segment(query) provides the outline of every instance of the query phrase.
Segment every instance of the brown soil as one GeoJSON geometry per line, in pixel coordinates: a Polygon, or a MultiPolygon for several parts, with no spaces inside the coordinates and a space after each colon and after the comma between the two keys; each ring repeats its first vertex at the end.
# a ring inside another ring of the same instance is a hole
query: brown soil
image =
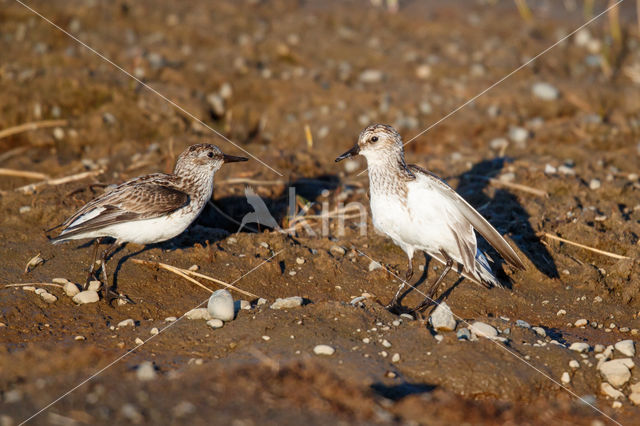
{"type": "MultiPolygon", "coordinates": [[[[616,410],[602,394],[593,351],[586,355],[590,368],[577,353],[550,342],[610,345],[622,339],[637,339],[640,326],[639,232],[640,212],[639,153],[640,88],[631,79],[640,60],[637,23],[632,3],[622,9],[620,41],[605,16],[588,28],[604,53],[594,56],[570,38],[407,146],[408,159],[444,177],[510,239],[527,265],[527,271],[503,270],[512,288],[488,290],[448,276],[446,301],[460,317],[510,330],[508,343],[458,341],[455,333],[444,333],[440,343],[424,321],[399,320],[379,304],[392,298],[399,281],[382,269],[369,272],[370,257],[404,275],[405,254],[367,224],[368,236],[362,236],[355,220],[348,219],[344,237],[333,220],[329,236],[314,235],[243,230],[210,207],[183,236],[154,247],[126,246],[110,262],[118,289],[136,303],[113,307],[103,302],[77,306],[59,288],[45,287],[59,299],[50,305],[32,292],[16,288],[0,288],[0,425],[18,424],[71,389],[71,393],[31,420],[35,423],[256,424],[399,423],[454,424],[589,424],[608,420],[544,376],[559,381],[564,370],[572,374],[568,390],[579,396],[593,395],[596,407],[625,425],[637,421],[640,410],[626,400],[616,410]],[[199,320],[164,321],[207,301],[208,293],[173,274],[130,262],[132,257],[188,267],[231,283],[282,249],[276,257],[237,282],[237,286],[269,300],[215,331],[199,320]],[[503,153],[489,145],[494,138],[506,136],[514,125],[531,132],[524,144],[510,143],[503,153]],[[544,238],[544,232],[631,258],[621,260],[544,238]],[[549,82],[561,91],[557,101],[543,101],[531,95],[535,82],[549,82]],[[274,299],[296,295],[307,298],[307,305],[283,311],[268,309],[274,299]],[[548,193],[545,197],[486,181],[499,177],[548,193]],[[85,383],[86,379],[135,348],[135,338],[148,339],[154,326],[162,333],[85,383]],[[135,373],[142,361],[154,362],[157,378],[143,383],[135,373]],[[330,358],[313,355],[316,344],[329,344],[337,350],[330,358]],[[574,174],[545,173],[546,164],[557,167],[569,161],[574,174]],[[547,337],[514,325],[518,318],[545,329],[547,337]],[[365,292],[375,296],[355,307],[348,302],[365,292]],[[580,328],[570,325],[582,317],[598,325],[580,328]],[[127,317],[136,320],[136,327],[114,328],[127,317]],[[567,364],[575,358],[582,366],[573,372],[567,364]],[[601,181],[600,189],[589,189],[593,178],[601,181]],[[346,248],[345,255],[330,249],[336,245],[346,248]]],[[[534,19],[525,23],[512,2],[444,2],[437,6],[407,1],[395,15],[365,2],[205,2],[143,2],[36,2],[32,7],[69,31],[283,174],[279,176],[256,161],[225,166],[216,177],[215,205],[238,221],[250,209],[243,196],[244,186],[224,181],[239,177],[266,182],[253,185],[285,227],[289,190],[274,179],[294,183],[300,202],[317,201],[312,214],[324,203],[367,202],[367,177],[333,162],[370,122],[391,123],[409,139],[586,21],[580,6],[571,12],[561,3],[531,2],[534,19]],[[221,117],[212,112],[206,98],[227,82],[234,90],[221,117]],[[383,72],[380,82],[363,83],[359,75],[368,68],[383,72]],[[431,67],[427,78],[418,78],[416,69],[426,63],[431,67]],[[305,125],[309,125],[315,142],[310,149],[305,140],[305,125]]],[[[59,177],[104,167],[104,174],[62,185],[40,187],[31,194],[14,190],[35,180],[4,176],[0,181],[0,281],[4,283],[49,282],[57,276],[82,283],[91,251],[87,244],[50,245],[46,233],[107,185],[150,172],[171,170],[178,152],[194,142],[212,142],[233,155],[242,152],[15,2],[0,1],[0,129],[47,119],[68,119],[62,134],[48,127],[0,139],[0,166],[59,177]],[[26,262],[39,253],[46,262],[24,274],[26,262]]],[[[402,301],[408,307],[422,300],[415,290],[402,301]]],[[[438,275],[430,262],[428,281],[438,275]]],[[[416,255],[415,270],[426,260],[416,255]]],[[[630,383],[640,381],[637,367],[630,383]]]]}

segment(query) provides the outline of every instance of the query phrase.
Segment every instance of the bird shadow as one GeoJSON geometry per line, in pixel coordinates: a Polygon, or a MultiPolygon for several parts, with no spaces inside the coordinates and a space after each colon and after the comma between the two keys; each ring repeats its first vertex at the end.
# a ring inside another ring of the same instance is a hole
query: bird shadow
{"type": "Polygon", "coordinates": [[[378,395],[393,401],[397,401],[411,395],[422,394],[429,393],[436,389],[435,385],[405,382],[395,385],[387,385],[378,382],[371,385],[371,389],[378,395]]]}
{"type": "MultiPolygon", "coordinates": [[[[504,189],[496,189],[492,198],[483,191],[489,186],[489,178],[496,176],[511,159],[504,157],[489,160],[484,160],[476,164],[468,171],[460,174],[457,192],[480,211],[482,215],[498,229],[501,234],[508,233],[515,244],[531,261],[538,270],[550,278],[558,278],[559,274],[553,258],[547,249],[542,243],[530,223],[530,216],[515,195],[504,189]]],[[[501,280],[505,281],[511,286],[502,268],[504,262],[497,253],[483,238],[479,238],[479,247],[489,254],[499,268],[501,280]]]]}

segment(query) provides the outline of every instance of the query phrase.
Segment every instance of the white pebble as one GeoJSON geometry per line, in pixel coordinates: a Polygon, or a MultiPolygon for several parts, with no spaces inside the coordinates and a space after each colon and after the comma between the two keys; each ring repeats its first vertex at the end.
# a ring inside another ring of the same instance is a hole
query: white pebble
{"type": "Polygon", "coordinates": [[[496,329],[490,325],[482,322],[476,321],[469,327],[469,329],[473,335],[486,338],[493,339],[497,337],[498,333],[496,329]]]}
{"type": "Polygon", "coordinates": [[[621,408],[623,406],[621,402],[616,400],[612,404],[612,408],[617,409],[621,408]]]}
{"type": "Polygon", "coordinates": [[[579,362],[575,360],[571,360],[569,363],[570,368],[574,369],[578,369],[580,366],[579,362]]]}
{"type": "Polygon", "coordinates": [[[588,352],[590,348],[589,344],[588,344],[584,342],[574,342],[569,346],[569,350],[575,351],[581,353],[588,352]]]}
{"type": "Polygon", "coordinates": [[[634,357],[635,355],[635,345],[633,340],[623,340],[618,342],[617,342],[614,346],[616,350],[617,350],[624,355],[628,357],[634,357]]]}
{"type": "Polygon", "coordinates": [[[135,326],[135,322],[133,319],[129,318],[130,319],[127,319],[120,321],[117,325],[118,328],[130,326],[133,327],[135,326]]]}
{"type": "Polygon", "coordinates": [[[136,406],[130,403],[126,403],[121,406],[120,412],[122,415],[124,417],[134,424],[141,423],[144,419],[143,415],[139,411],[136,406]]]}
{"type": "Polygon", "coordinates": [[[268,341],[272,338],[270,336],[264,335],[263,334],[262,338],[264,341],[268,341]]]}
{"type": "Polygon", "coordinates": [[[546,337],[546,333],[544,329],[541,327],[532,327],[532,331],[533,329],[536,333],[537,334],[542,337],[546,337]]]}
{"type": "Polygon", "coordinates": [[[56,277],[58,278],[54,278],[50,281],[53,283],[59,284],[63,285],[70,282],[68,279],[64,278],[56,277]]]}
{"type": "Polygon", "coordinates": [[[381,81],[383,79],[384,75],[381,71],[373,69],[367,69],[362,72],[359,77],[359,80],[364,83],[377,83],[381,81]]]}
{"type": "Polygon", "coordinates": [[[69,282],[66,282],[63,287],[63,289],[65,293],[68,297],[73,297],[77,295],[80,291],[77,286],[73,283],[69,282]]]}
{"type": "Polygon", "coordinates": [[[400,361],[400,357],[399,353],[394,353],[391,359],[391,362],[396,363],[400,361]]]}
{"type": "Polygon", "coordinates": [[[552,85],[548,83],[544,82],[537,82],[532,87],[532,94],[536,97],[543,100],[548,101],[556,100],[558,98],[559,94],[558,90],[552,85]]]}
{"type": "Polygon", "coordinates": [[[388,340],[384,339],[382,342],[382,345],[386,348],[390,348],[392,346],[390,342],[388,340]]]}
{"type": "Polygon", "coordinates": [[[569,376],[568,372],[563,372],[562,376],[561,377],[561,382],[566,385],[570,383],[571,381],[570,374],[569,376]]]}
{"type": "Polygon", "coordinates": [[[222,320],[215,318],[217,319],[212,319],[207,321],[206,324],[212,328],[214,329],[218,329],[223,327],[224,323],[222,320]]]}
{"type": "Polygon", "coordinates": [[[322,344],[318,344],[320,345],[316,345],[313,349],[313,352],[317,355],[325,355],[330,356],[334,354],[336,350],[332,347],[328,345],[322,344]]]}
{"type": "Polygon", "coordinates": [[[74,303],[79,304],[83,304],[94,303],[99,301],[99,296],[97,292],[93,290],[86,290],[76,294],[72,299],[74,303]]]}
{"type": "Polygon", "coordinates": [[[368,268],[370,272],[379,269],[383,268],[382,267],[380,263],[374,260],[372,260],[369,265],[368,268]]]}
{"type": "Polygon", "coordinates": [[[54,295],[46,291],[44,291],[39,294],[42,299],[47,303],[53,303],[57,301],[57,297],[54,295]]]}
{"type": "Polygon", "coordinates": [[[600,188],[601,186],[601,181],[598,179],[593,178],[589,183],[589,188],[592,190],[596,190],[600,188]]]}
{"type": "Polygon", "coordinates": [[[135,340],[135,344],[138,345],[142,345],[144,342],[141,338],[137,337],[135,340]]]}
{"type": "Polygon", "coordinates": [[[156,335],[160,333],[159,332],[158,328],[154,327],[150,330],[150,334],[152,335],[156,335]]]}
{"type": "Polygon", "coordinates": [[[450,308],[445,302],[441,302],[436,308],[430,316],[429,320],[434,330],[439,331],[451,331],[455,330],[456,326],[456,321],[450,308]]]}
{"type": "Polygon", "coordinates": [[[214,292],[209,299],[207,307],[207,310],[212,318],[216,318],[225,321],[230,321],[234,319],[235,313],[233,297],[229,291],[225,289],[221,289],[214,292]]]}
{"type": "Polygon", "coordinates": [[[206,308],[195,308],[191,310],[184,314],[184,317],[191,320],[208,320],[212,318],[210,314],[206,308]]]}
{"type": "Polygon", "coordinates": [[[257,306],[261,306],[267,303],[267,300],[263,298],[259,298],[257,302],[257,306]]]}
{"type": "Polygon", "coordinates": [[[149,381],[155,379],[157,374],[154,366],[152,362],[148,361],[143,361],[138,367],[136,371],[136,375],[139,380],[144,381],[149,381]]]}
{"type": "Polygon", "coordinates": [[[177,317],[173,316],[172,316],[165,318],[165,320],[163,321],[169,322],[173,322],[177,320],[177,317]]]}
{"type": "Polygon", "coordinates": [[[618,390],[616,389],[610,384],[606,382],[602,382],[601,385],[600,390],[601,388],[601,393],[614,399],[624,398],[624,394],[618,390]]]}
{"type": "Polygon", "coordinates": [[[545,166],[544,173],[547,174],[555,174],[557,171],[556,167],[555,167],[550,164],[546,164],[545,166]]]}
{"type": "Polygon", "coordinates": [[[562,309],[561,309],[559,310],[558,311],[556,315],[558,316],[561,316],[566,315],[566,310],[562,309]]]}
{"type": "Polygon", "coordinates": [[[626,359],[619,359],[606,361],[599,365],[598,369],[605,380],[615,387],[620,387],[627,383],[631,377],[631,373],[629,369],[629,365],[633,366],[633,362],[628,358],[626,359]]]}
{"type": "Polygon", "coordinates": [[[101,288],[102,284],[100,281],[96,280],[91,280],[93,281],[90,281],[88,286],[88,290],[92,290],[97,292],[100,288],[101,288]]]}
{"type": "Polygon", "coordinates": [[[524,128],[515,126],[510,128],[509,133],[509,138],[520,147],[523,147],[524,143],[525,143],[529,136],[529,131],[524,128]]]}
{"type": "Polygon", "coordinates": [[[584,319],[579,319],[573,324],[577,327],[582,327],[587,325],[588,323],[588,321],[587,320],[583,318],[584,319]]]}
{"type": "Polygon", "coordinates": [[[297,257],[296,259],[296,263],[299,265],[301,265],[305,263],[305,259],[301,257],[297,257]]]}
{"type": "Polygon", "coordinates": [[[74,340],[79,341],[83,341],[87,339],[84,336],[78,335],[74,337],[74,340]]]}
{"type": "Polygon", "coordinates": [[[292,308],[302,306],[303,302],[303,298],[299,296],[292,296],[294,297],[282,298],[277,298],[275,302],[269,308],[276,310],[292,308]]]}

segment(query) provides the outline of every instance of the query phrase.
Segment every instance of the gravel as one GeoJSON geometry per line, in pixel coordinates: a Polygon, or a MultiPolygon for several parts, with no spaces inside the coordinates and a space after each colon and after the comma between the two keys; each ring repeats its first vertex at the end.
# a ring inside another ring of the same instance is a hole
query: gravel
{"type": "Polygon", "coordinates": [[[226,322],[234,319],[235,315],[235,310],[233,298],[230,292],[225,289],[221,289],[214,292],[209,299],[207,307],[208,312],[212,318],[216,318],[226,322]]]}
{"type": "Polygon", "coordinates": [[[277,298],[275,302],[269,308],[276,310],[293,308],[302,306],[303,302],[303,298],[299,296],[291,296],[293,297],[281,298],[277,298]]]}

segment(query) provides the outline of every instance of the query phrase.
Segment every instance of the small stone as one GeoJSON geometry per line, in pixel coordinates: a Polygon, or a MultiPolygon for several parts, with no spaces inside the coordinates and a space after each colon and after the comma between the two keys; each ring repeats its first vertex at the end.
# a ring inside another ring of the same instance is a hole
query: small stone
{"type": "Polygon", "coordinates": [[[391,361],[392,363],[396,363],[400,361],[400,354],[398,353],[394,353],[392,356],[391,361]]]}
{"type": "Polygon", "coordinates": [[[44,291],[39,294],[42,299],[47,303],[53,303],[57,301],[57,297],[54,295],[46,291],[44,291]]]}
{"type": "Polygon", "coordinates": [[[527,328],[527,329],[531,328],[531,325],[527,322],[523,320],[517,320],[515,324],[518,327],[527,328]]]}
{"type": "MultiPolygon", "coordinates": [[[[625,359],[615,359],[617,360],[606,361],[600,364],[598,368],[599,371],[605,380],[615,387],[620,387],[627,383],[631,377],[631,373],[629,369],[628,365],[633,365],[633,361],[629,364],[625,359]]],[[[627,360],[631,360],[627,358],[627,360]]]]}
{"type": "Polygon", "coordinates": [[[610,384],[606,382],[602,382],[600,387],[601,391],[602,394],[614,399],[619,399],[624,398],[624,394],[623,393],[616,389],[610,384]]]}
{"type": "Polygon", "coordinates": [[[490,148],[498,151],[503,150],[507,148],[509,143],[507,139],[502,137],[498,137],[500,138],[495,138],[490,141],[489,144],[490,148]]]}
{"type": "Polygon", "coordinates": [[[93,280],[91,281],[90,281],[88,286],[88,290],[97,291],[95,292],[99,291],[102,285],[103,284],[99,281],[97,280],[93,280]]]}
{"type": "Polygon", "coordinates": [[[600,188],[601,186],[601,182],[599,179],[593,178],[589,183],[589,188],[592,190],[596,190],[600,188]]]}
{"type": "Polygon", "coordinates": [[[79,341],[83,341],[87,339],[84,336],[78,335],[74,337],[74,340],[79,341]]]}
{"type": "Polygon", "coordinates": [[[210,314],[206,308],[195,308],[191,310],[184,314],[184,317],[191,320],[208,320],[212,318],[210,314]]]}
{"type": "Polygon", "coordinates": [[[58,141],[62,141],[64,139],[65,133],[63,129],[59,127],[55,127],[53,131],[53,135],[54,139],[58,141]]]}
{"type": "Polygon", "coordinates": [[[238,304],[239,304],[239,308],[243,310],[250,310],[251,308],[251,304],[249,301],[245,300],[240,300],[238,304]]]}
{"type": "Polygon", "coordinates": [[[365,70],[360,74],[359,79],[361,82],[369,84],[370,83],[377,83],[383,80],[384,74],[379,70],[372,69],[368,69],[366,70],[365,70]]]}
{"type": "Polygon", "coordinates": [[[566,315],[566,310],[562,309],[560,309],[556,314],[557,316],[561,316],[566,315]]]}
{"type": "Polygon", "coordinates": [[[546,337],[546,333],[544,329],[541,327],[532,327],[532,330],[534,330],[538,336],[545,337],[546,337]]]}
{"type": "Polygon", "coordinates": [[[320,345],[316,345],[313,349],[313,352],[317,355],[325,355],[330,356],[334,354],[336,350],[332,347],[328,345],[322,344],[318,344],[320,345]]]}
{"type": "Polygon", "coordinates": [[[73,297],[77,295],[80,291],[77,286],[73,283],[69,282],[65,282],[63,286],[63,289],[65,293],[68,297],[73,297]]]}
{"type": "Polygon", "coordinates": [[[188,416],[194,414],[197,410],[196,406],[192,403],[188,401],[180,401],[177,405],[173,407],[172,412],[175,417],[180,418],[188,416]]]}
{"type": "Polygon", "coordinates": [[[466,340],[471,341],[472,339],[471,333],[470,333],[469,329],[465,328],[462,328],[457,331],[456,335],[459,341],[460,340],[466,340]]]}
{"type": "Polygon", "coordinates": [[[133,327],[135,326],[135,322],[133,319],[129,318],[130,319],[127,319],[120,321],[117,325],[118,328],[126,327],[128,326],[133,327]]]}
{"type": "Polygon", "coordinates": [[[445,302],[441,302],[436,308],[430,316],[429,320],[434,330],[439,331],[451,331],[455,330],[456,326],[456,321],[450,308],[445,302]]]}
{"type": "Polygon", "coordinates": [[[217,318],[224,321],[230,321],[234,319],[235,313],[233,297],[229,291],[225,289],[221,289],[214,292],[209,299],[207,307],[208,312],[212,318],[217,318]]]}
{"type": "Polygon", "coordinates": [[[294,308],[302,306],[303,302],[303,298],[299,296],[292,296],[294,297],[281,298],[277,298],[275,302],[269,308],[276,310],[294,308]]]}
{"type": "Polygon", "coordinates": [[[261,306],[266,304],[267,302],[267,300],[263,298],[259,298],[257,302],[257,306],[261,306]]]}
{"type": "Polygon", "coordinates": [[[296,263],[299,265],[301,265],[305,263],[305,259],[301,257],[297,257],[296,259],[296,263]]]}
{"type": "Polygon", "coordinates": [[[215,318],[217,319],[212,319],[207,321],[206,324],[212,328],[214,329],[218,329],[223,327],[224,326],[224,322],[222,320],[215,318]]]}
{"type": "Polygon", "coordinates": [[[436,334],[435,336],[434,334],[434,339],[439,343],[443,341],[444,337],[444,336],[440,334],[436,334]]]}
{"type": "Polygon", "coordinates": [[[562,376],[561,377],[561,382],[566,385],[570,383],[571,381],[571,380],[570,376],[568,372],[563,372],[562,376]]]}
{"type": "Polygon", "coordinates": [[[150,330],[150,334],[152,335],[156,335],[160,333],[159,332],[158,328],[154,327],[150,330]]]}
{"type": "Polygon", "coordinates": [[[19,389],[11,389],[13,390],[6,391],[4,394],[4,403],[9,404],[11,404],[19,402],[23,399],[23,392],[19,389]]]}
{"type": "Polygon", "coordinates": [[[552,101],[557,99],[559,95],[559,91],[552,85],[548,83],[544,82],[537,82],[532,87],[532,94],[536,97],[543,100],[548,101],[552,101]]]}
{"type": "Polygon", "coordinates": [[[263,334],[262,338],[264,341],[268,341],[272,338],[270,336],[264,335],[263,334]]]}
{"type": "Polygon", "coordinates": [[[374,260],[372,260],[369,265],[367,269],[371,272],[378,269],[381,269],[382,267],[380,263],[374,260]]]}
{"type": "Polygon", "coordinates": [[[166,322],[175,322],[177,319],[177,317],[173,316],[169,316],[171,317],[167,317],[163,320],[166,322]]]}
{"type": "Polygon", "coordinates": [[[93,290],[86,290],[76,294],[72,299],[74,303],[81,305],[82,304],[94,303],[99,301],[99,296],[97,292],[93,290]]]}
{"type": "Polygon", "coordinates": [[[569,363],[570,368],[574,369],[578,369],[580,366],[579,362],[575,360],[571,360],[569,363]]]}
{"type": "Polygon", "coordinates": [[[330,252],[335,255],[344,256],[346,252],[344,248],[336,245],[334,245],[330,248],[330,252]]]}
{"type": "Polygon", "coordinates": [[[231,84],[227,82],[224,82],[221,86],[219,90],[219,93],[222,98],[226,100],[227,99],[231,98],[233,94],[233,90],[231,84]]]}
{"type": "Polygon", "coordinates": [[[415,72],[417,77],[420,79],[428,79],[431,75],[432,71],[430,66],[426,64],[422,64],[417,67],[415,72]]]}
{"type": "Polygon", "coordinates": [[[618,342],[614,345],[615,349],[624,355],[628,357],[634,357],[635,355],[635,346],[634,341],[630,340],[623,340],[618,342]]]}
{"type": "Polygon", "coordinates": [[[510,128],[509,133],[509,138],[519,147],[524,147],[524,145],[529,136],[529,131],[524,128],[515,126],[510,128]]]}
{"type": "Polygon", "coordinates": [[[574,342],[569,346],[569,350],[575,351],[579,353],[581,353],[588,352],[590,348],[589,344],[588,344],[584,342],[574,342]]]}
{"type": "Polygon", "coordinates": [[[120,410],[121,415],[130,421],[135,424],[141,423],[144,419],[143,415],[139,411],[136,406],[130,403],[124,403],[120,410]]]}
{"type": "Polygon", "coordinates": [[[555,174],[557,171],[556,167],[555,167],[550,164],[546,164],[545,166],[544,173],[547,174],[555,174]]]}
{"type": "Polygon", "coordinates": [[[633,404],[637,406],[640,405],[640,392],[634,392],[629,395],[629,399],[633,404]]]}
{"type": "Polygon", "coordinates": [[[475,321],[469,328],[473,335],[486,338],[493,339],[497,337],[498,333],[496,329],[490,325],[479,321],[475,321]]]}
{"type": "Polygon", "coordinates": [[[191,266],[187,269],[190,271],[195,272],[199,270],[199,265],[195,264],[191,266]]]}
{"type": "Polygon", "coordinates": [[[588,323],[588,321],[587,320],[583,318],[584,319],[579,319],[575,321],[574,326],[577,327],[583,327],[587,325],[588,323]]]}
{"type": "Polygon", "coordinates": [[[614,401],[612,404],[612,408],[617,409],[621,408],[623,406],[621,402],[619,401],[614,401]]]}
{"type": "Polygon", "coordinates": [[[208,104],[211,109],[212,114],[217,118],[223,117],[225,113],[225,103],[223,97],[216,93],[211,93],[205,98],[208,104]]]}
{"type": "Polygon", "coordinates": [[[149,361],[144,361],[137,367],[136,374],[137,378],[142,381],[149,381],[155,379],[157,374],[153,363],[149,361]]]}
{"type": "Polygon", "coordinates": [[[392,346],[390,342],[388,340],[385,339],[381,342],[382,344],[385,348],[390,348],[392,346]]]}
{"type": "Polygon", "coordinates": [[[601,344],[596,344],[594,347],[594,352],[596,353],[600,353],[604,351],[605,350],[605,346],[601,344]]]}
{"type": "Polygon", "coordinates": [[[61,278],[57,277],[59,278],[53,278],[51,281],[52,283],[59,284],[63,285],[70,282],[70,281],[65,278],[61,278]]]}

